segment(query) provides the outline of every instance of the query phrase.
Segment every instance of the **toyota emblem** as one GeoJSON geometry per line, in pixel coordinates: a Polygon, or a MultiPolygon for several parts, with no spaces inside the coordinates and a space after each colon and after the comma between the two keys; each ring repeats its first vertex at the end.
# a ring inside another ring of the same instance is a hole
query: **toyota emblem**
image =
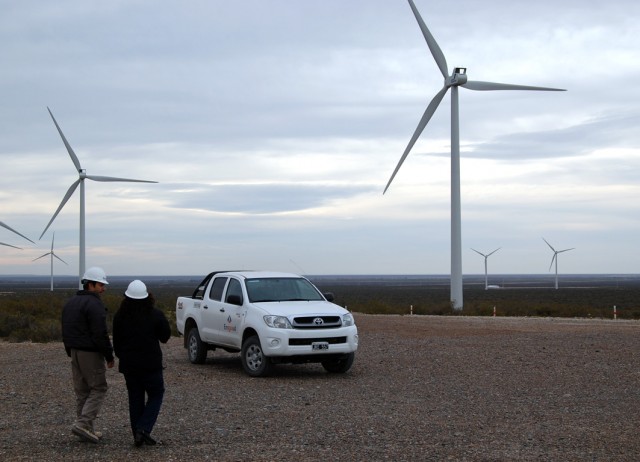
{"type": "Polygon", "coordinates": [[[318,317],[314,319],[313,322],[316,325],[322,325],[324,322],[322,318],[318,317]]]}

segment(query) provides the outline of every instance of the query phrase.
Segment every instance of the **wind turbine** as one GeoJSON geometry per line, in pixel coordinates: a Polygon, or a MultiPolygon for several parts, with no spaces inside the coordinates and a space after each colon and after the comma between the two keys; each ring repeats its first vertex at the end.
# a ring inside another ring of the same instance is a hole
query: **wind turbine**
{"type": "Polygon", "coordinates": [[[79,177],[70,187],[61,202],[58,208],[40,236],[41,239],[58,214],[75,191],[79,184],[80,187],[80,210],[79,253],[79,284],[81,288],[81,279],[85,271],[85,193],[84,180],[88,179],[101,182],[128,182],[151,183],[158,183],[155,181],[141,180],[102,176],[87,175],[86,170],[82,168],[78,158],[65,137],[57,122],[49,108],[46,107],[59,133],[71,159],[78,171],[79,177]]]}
{"type": "Polygon", "coordinates": [[[554,252],[549,269],[550,270],[553,265],[555,260],[555,289],[558,289],[558,254],[564,252],[569,251],[574,249],[576,248],[572,248],[561,250],[556,250],[550,245],[546,239],[542,238],[545,242],[551,249],[554,252]]]}
{"type": "Polygon", "coordinates": [[[473,251],[484,257],[485,278],[485,290],[489,289],[488,288],[487,261],[489,256],[498,251],[501,248],[498,248],[486,255],[472,248],[473,251]]]}
{"type": "Polygon", "coordinates": [[[54,253],[54,243],[55,233],[53,233],[52,239],[51,248],[50,252],[44,254],[31,261],[35,261],[48,255],[52,256],[51,257],[51,291],[53,291],[53,261],[54,257],[66,264],[68,264],[66,262],[59,257],[54,253]]]}
{"type": "MultiPolygon", "coordinates": [[[[22,237],[32,243],[35,244],[32,240],[17,231],[4,223],[0,221],[0,226],[5,228],[22,237]]],[[[0,243],[0,244],[11,247],[19,249],[21,249],[21,248],[11,245],[3,243],[0,243]]]]}
{"type": "Polygon", "coordinates": [[[566,91],[562,89],[467,80],[466,68],[455,67],[451,75],[448,74],[448,67],[444,54],[428,29],[412,0],[408,0],[410,6],[436,63],[444,79],[444,86],[431,100],[384,190],[383,194],[386,192],[407,156],[438,107],[448,90],[451,89],[451,298],[451,302],[454,309],[461,310],[463,306],[462,273],[461,238],[460,172],[459,121],[458,86],[477,91],[512,90],[557,91],[566,91]]]}

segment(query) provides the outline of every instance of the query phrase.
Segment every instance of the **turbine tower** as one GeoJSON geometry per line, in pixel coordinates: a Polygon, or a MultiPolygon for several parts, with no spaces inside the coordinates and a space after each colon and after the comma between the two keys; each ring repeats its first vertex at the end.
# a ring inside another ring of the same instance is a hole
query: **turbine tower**
{"type": "Polygon", "coordinates": [[[54,257],[66,264],[68,264],[66,262],[59,257],[54,253],[54,243],[55,233],[53,233],[52,239],[51,248],[50,252],[44,254],[31,261],[35,261],[46,256],[50,255],[51,257],[51,291],[53,292],[54,288],[53,283],[53,261],[54,257]]]}
{"type": "Polygon", "coordinates": [[[558,254],[564,252],[569,251],[574,249],[576,248],[572,248],[561,250],[556,250],[550,245],[546,239],[542,238],[545,242],[551,249],[554,252],[549,269],[550,270],[553,265],[555,260],[555,289],[558,289],[558,254]]]}
{"type": "Polygon", "coordinates": [[[61,202],[58,208],[40,236],[41,239],[58,214],[73,194],[78,186],[80,186],[80,193],[79,246],[79,286],[82,287],[81,280],[85,270],[85,193],[84,180],[88,179],[101,182],[127,182],[150,183],[158,183],[155,181],[131,179],[102,176],[87,175],[86,170],[82,168],[78,158],[65,137],[57,122],[49,108],[47,109],[59,133],[71,159],[78,171],[79,177],[70,187],[61,202]]]}
{"type": "Polygon", "coordinates": [[[440,104],[447,91],[451,88],[451,295],[450,299],[454,309],[459,310],[463,308],[461,238],[460,170],[459,126],[458,97],[458,86],[477,91],[511,90],[560,91],[566,91],[562,89],[467,80],[466,68],[455,67],[451,75],[448,74],[448,67],[444,54],[428,29],[412,0],[408,0],[410,6],[436,63],[444,79],[444,86],[431,100],[384,190],[384,195],[417,140],[440,104]]]}
{"type": "MultiPolygon", "coordinates": [[[[0,221],[0,226],[5,228],[22,237],[32,243],[35,244],[32,240],[17,231],[4,223],[0,221]]],[[[11,247],[22,250],[21,248],[8,244],[0,242],[0,245],[3,245],[11,247]]]]}
{"type": "Polygon", "coordinates": [[[486,255],[472,248],[473,251],[484,257],[485,280],[485,290],[488,290],[488,282],[487,263],[488,257],[499,250],[501,248],[498,248],[486,255]]]}

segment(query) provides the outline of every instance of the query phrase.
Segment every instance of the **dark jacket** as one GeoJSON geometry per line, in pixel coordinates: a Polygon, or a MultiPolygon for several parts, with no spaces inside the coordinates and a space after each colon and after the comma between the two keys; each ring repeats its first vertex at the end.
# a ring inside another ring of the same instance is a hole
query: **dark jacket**
{"type": "Polygon", "coordinates": [[[109,338],[106,320],[107,310],[98,294],[85,290],[81,290],[65,304],[62,314],[62,330],[63,342],[68,355],[71,349],[99,352],[104,356],[106,361],[110,362],[114,360],[112,344],[109,338]]]}
{"type": "Polygon", "coordinates": [[[149,372],[163,368],[162,359],[162,352],[159,342],[166,343],[171,335],[171,329],[167,319],[161,311],[155,308],[145,309],[141,308],[121,307],[113,318],[113,340],[115,353],[119,360],[119,371],[124,374],[132,374],[149,372]]]}

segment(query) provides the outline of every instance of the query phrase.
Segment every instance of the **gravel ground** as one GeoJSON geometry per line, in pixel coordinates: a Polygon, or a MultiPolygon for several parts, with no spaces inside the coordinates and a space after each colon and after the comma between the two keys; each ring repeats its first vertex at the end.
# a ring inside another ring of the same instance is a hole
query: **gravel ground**
{"type": "Polygon", "coordinates": [[[356,315],[361,344],[353,368],[345,375],[329,375],[318,365],[280,366],[273,377],[253,379],[243,374],[238,355],[210,351],[207,364],[199,366],[189,364],[180,338],[172,338],[164,348],[166,363],[166,399],[153,435],[163,441],[160,446],[135,448],[128,427],[127,402],[123,377],[114,369],[107,371],[110,389],[96,428],[106,435],[98,445],[79,441],[70,432],[74,407],[69,363],[61,344],[0,344],[0,460],[131,461],[143,460],[292,461],[640,461],[640,386],[640,323],[636,321],[356,315]]]}

